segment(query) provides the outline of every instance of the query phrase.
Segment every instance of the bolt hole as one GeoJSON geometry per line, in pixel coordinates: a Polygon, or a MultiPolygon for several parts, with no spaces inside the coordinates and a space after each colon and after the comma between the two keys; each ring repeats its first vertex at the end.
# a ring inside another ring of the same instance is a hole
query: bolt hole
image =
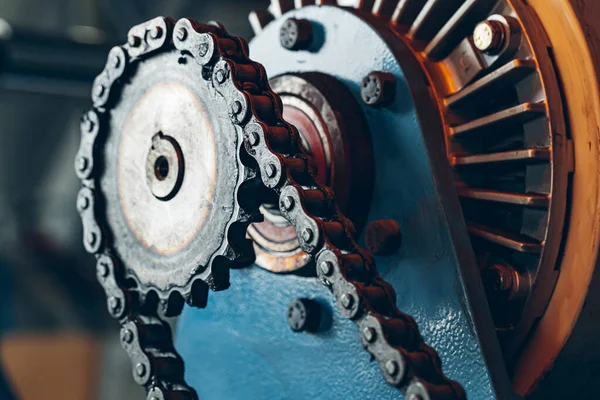
{"type": "Polygon", "coordinates": [[[160,181],[162,181],[167,178],[169,171],[169,163],[167,158],[163,156],[159,156],[156,160],[154,165],[154,169],[156,178],[160,181]]]}

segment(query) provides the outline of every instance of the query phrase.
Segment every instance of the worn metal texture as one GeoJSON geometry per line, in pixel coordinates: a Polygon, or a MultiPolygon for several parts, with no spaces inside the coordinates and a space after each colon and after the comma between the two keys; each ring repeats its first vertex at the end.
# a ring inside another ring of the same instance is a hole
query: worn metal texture
{"type": "MultiPolygon", "coordinates": [[[[360,81],[372,70],[386,70],[396,77],[396,101],[386,109],[364,108],[371,129],[376,166],[375,189],[370,220],[396,219],[405,233],[402,248],[395,256],[377,258],[377,264],[382,277],[396,288],[398,307],[415,318],[427,343],[437,349],[441,357],[445,374],[463,384],[470,399],[509,398],[508,385],[493,328],[482,342],[474,325],[492,327],[485,302],[471,305],[465,291],[482,293],[467,234],[451,182],[441,138],[424,138],[405,74],[392,52],[372,28],[350,12],[334,8],[307,7],[289,14],[313,21],[316,39],[309,51],[291,52],[280,47],[278,33],[280,20],[270,24],[251,44],[251,56],[264,64],[271,77],[287,72],[319,71],[330,74],[346,84],[356,98],[360,99],[360,81]],[[493,370],[488,369],[480,343],[484,345],[493,370]],[[463,280],[470,271],[473,279],[463,280]],[[459,259],[464,271],[459,270],[459,259]]],[[[399,394],[387,386],[380,377],[378,365],[370,362],[356,339],[356,327],[333,312],[330,330],[316,334],[299,334],[291,331],[285,321],[288,302],[297,297],[316,298],[331,310],[331,297],[315,278],[274,275],[255,267],[231,272],[231,288],[226,292],[213,294],[205,310],[186,309],[180,321],[176,345],[186,362],[186,380],[199,390],[199,397],[211,399],[259,398],[292,399],[314,398],[377,399],[398,398],[399,394]]]]}

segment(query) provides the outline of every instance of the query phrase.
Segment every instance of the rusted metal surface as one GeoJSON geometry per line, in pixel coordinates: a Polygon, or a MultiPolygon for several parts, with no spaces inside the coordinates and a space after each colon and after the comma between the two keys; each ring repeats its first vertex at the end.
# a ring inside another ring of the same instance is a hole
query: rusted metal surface
{"type": "Polygon", "coordinates": [[[161,82],[149,88],[134,105],[123,126],[118,151],[118,187],[121,209],[130,230],[147,249],[165,255],[171,255],[186,247],[203,227],[213,206],[217,181],[217,160],[215,132],[206,109],[198,96],[178,82],[161,82]],[[166,179],[160,181],[155,175],[155,163],[161,156],[170,158],[166,179]],[[185,156],[185,162],[179,166],[177,153],[174,146],[166,138],[171,138],[185,156]],[[167,198],[179,181],[178,194],[167,201],[157,197],[156,192],[162,191],[162,197],[167,198]],[[176,154],[170,156],[170,150],[176,154]]]}

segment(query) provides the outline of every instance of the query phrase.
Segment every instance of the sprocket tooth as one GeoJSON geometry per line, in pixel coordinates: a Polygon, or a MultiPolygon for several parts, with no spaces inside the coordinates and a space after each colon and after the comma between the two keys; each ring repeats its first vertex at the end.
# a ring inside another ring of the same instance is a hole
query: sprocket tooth
{"type": "Polygon", "coordinates": [[[195,279],[191,284],[190,289],[187,296],[185,300],[187,304],[193,307],[200,308],[204,308],[207,306],[209,290],[209,285],[201,279],[195,279]]]}
{"type": "Polygon", "coordinates": [[[170,293],[166,299],[161,299],[160,303],[162,314],[166,317],[175,317],[181,314],[185,301],[182,295],[179,291],[175,290],[170,293]]]}
{"type": "Polygon", "coordinates": [[[275,17],[267,10],[255,10],[250,12],[249,17],[249,22],[253,31],[255,35],[258,35],[269,23],[273,21],[275,17]]]}

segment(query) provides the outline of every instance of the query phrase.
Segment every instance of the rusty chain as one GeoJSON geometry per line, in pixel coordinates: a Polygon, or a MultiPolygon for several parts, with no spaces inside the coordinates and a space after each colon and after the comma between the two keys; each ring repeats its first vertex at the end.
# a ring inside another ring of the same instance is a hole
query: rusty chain
{"type": "MultiPolygon", "coordinates": [[[[76,171],[83,184],[77,203],[84,227],[84,243],[86,250],[97,257],[98,278],[106,291],[109,313],[121,322],[121,343],[132,359],[134,380],[147,388],[148,400],[171,399],[197,399],[195,391],[184,383],[183,363],[173,347],[170,329],[158,314],[160,300],[141,296],[125,284],[125,271],[107,244],[100,224],[102,213],[102,195],[94,185],[99,171],[97,154],[106,131],[107,106],[118,96],[119,83],[132,65],[155,52],[177,49],[180,57],[192,59],[203,67],[203,76],[226,101],[231,122],[243,130],[245,152],[251,157],[242,161],[259,170],[263,185],[278,194],[280,211],[296,229],[301,247],[316,261],[318,278],[332,290],[339,313],[357,324],[361,343],[378,363],[385,379],[390,385],[400,388],[407,399],[463,399],[467,397],[461,386],[443,375],[439,355],[425,343],[413,318],[397,310],[395,290],[379,276],[372,256],[356,244],[353,224],[342,215],[336,204],[331,190],[316,183],[309,158],[300,146],[297,129],[283,120],[281,99],[270,89],[264,68],[249,59],[247,43],[242,39],[231,36],[218,24],[203,25],[188,19],[181,19],[176,24],[169,18],[157,18],[130,29],[127,45],[112,48],[105,68],[95,81],[92,97],[93,109],[83,116],[81,127],[82,138],[76,161],[76,171]]],[[[205,304],[205,299],[194,299],[195,304],[205,304]]]]}

